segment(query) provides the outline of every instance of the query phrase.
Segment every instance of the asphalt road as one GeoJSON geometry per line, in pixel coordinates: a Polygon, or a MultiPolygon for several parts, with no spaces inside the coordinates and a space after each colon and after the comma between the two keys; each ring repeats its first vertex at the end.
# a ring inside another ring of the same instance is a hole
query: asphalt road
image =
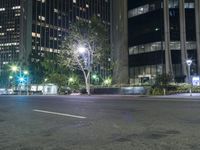
{"type": "Polygon", "coordinates": [[[195,99],[187,97],[177,98],[146,97],[112,96],[28,96],[0,96],[0,150],[191,150],[200,150],[200,98],[196,97],[195,99]]]}

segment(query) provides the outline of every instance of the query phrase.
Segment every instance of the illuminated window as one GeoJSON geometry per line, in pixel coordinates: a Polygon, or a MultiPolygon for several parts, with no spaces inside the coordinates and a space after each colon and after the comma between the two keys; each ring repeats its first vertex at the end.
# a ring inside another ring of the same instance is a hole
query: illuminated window
{"type": "Polygon", "coordinates": [[[36,37],[40,38],[41,37],[39,33],[32,32],[32,37],[36,37]]]}
{"type": "Polygon", "coordinates": [[[5,11],[5,8],[0,8],[0,11],[5,11]]]}
{"type": "Polygon", "coordinates": [[[185,3],[185,8],[192,9],[196,6],[193,5],[195,4],[191,2],[192,3],[185,3]]]}
{"type": "Polygon", "coordinates": [[[133,9],[128,12],[128,17],[130,18],[140,15],[144,14],[148,12],[156,10],[155,9],[155,4],[150,4],[152,5],[147,4],[142,6],[141,6],[133,9]]]}
{"type": "Polygon", "coordinates": [[[43,3],[45,3],[46,0],[36,0],[39,1],[43,3]]]}
{"type": "Polygon", "coordinates": [[[19,6],[13,6],[12,8],[13,10],[22,8],[19,6]]]}
{"type": "Polygon", "coordinates": [[[15,16],[20,16],[20,13],[16,13],[15,16]]]}
{"type": "Polygon", "coordinates": [[[13,46],[18,45],[20,44],[15,42],[13,43],[6,43],[0,44],[0,46],[12,46],[15,45],[13,46]]]}
{"type": "Polygon", "coordinates": [[[7,31],[14,31],[16,29],[12,28],[8,28],[8,29],[5,30],[7,31]]]}
{"type": "Polygon", "coordinates": [[[43,16],[38,16],[39,20],[45,21],[45,17],[43,16]]]}
{"type": "Polygon", "coordinates": [[[58,13],[58,9],[54,8],[54,12],[57,13],[58,13]]]}
{"type": "Polygon", "coordinates": [[[3,62],[4,65],[9,63],[7,62],[3,62]]]}

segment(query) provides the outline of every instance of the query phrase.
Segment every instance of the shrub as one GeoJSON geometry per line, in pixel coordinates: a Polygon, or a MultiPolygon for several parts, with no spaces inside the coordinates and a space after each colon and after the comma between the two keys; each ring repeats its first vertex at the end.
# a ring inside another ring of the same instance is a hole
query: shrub
{"type": "Polygon", "coordinates": [[[150,94],[153,95],[164,95],[164,93],[163,89],[157,87],[153,87],[152,89],[151,87],[150,94]]]}

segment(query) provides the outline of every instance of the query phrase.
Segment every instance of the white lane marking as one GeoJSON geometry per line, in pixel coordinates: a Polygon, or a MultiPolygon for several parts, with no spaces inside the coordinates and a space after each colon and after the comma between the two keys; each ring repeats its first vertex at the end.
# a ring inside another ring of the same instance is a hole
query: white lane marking
{"type": "Polygon", "coordinates": [[[37,112],[50,114],[63,116],[75,118],[82,119],[86,119],[86,117],[82,116],[80,116],[68,114],[61,113],[48,111],[35,109],[33,111],[37,112]]]}

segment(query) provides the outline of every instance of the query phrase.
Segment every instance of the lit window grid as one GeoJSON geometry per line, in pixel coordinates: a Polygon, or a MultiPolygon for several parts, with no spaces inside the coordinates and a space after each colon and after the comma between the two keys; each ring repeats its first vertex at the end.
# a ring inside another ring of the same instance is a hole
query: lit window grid
{"type": "Polygon", "coordinates": [[[0,65],[0,69],[6,64],[9,62],[14,62],[18,61],[19,55],[19,46],[20,28],[19,24],[20,22],[20,18],[17,16],[20,16],[20,8],[21,10],[20,2],[21,1],[17,0],[13,2],[9,1],[5,2],[8,4],[2,3],[0,5],[0,25],[1,23],[0,30],[0,61],[1,59],[0,65]]]}
{"type": "MultiPolygon", "coordinates": [[[[93,14],[99,14],[99,16],[109,24],[109,7],[108,3],[103,0],[102,1],[96,0],[89,3],[77,0],[76,5],[71,1],[66,2],[68,1],[63,0],[63,5],[59,4],[58,0],[57,3],[53,3],[55,2],[51,0],[47,2],[46,2],[44,6],[41,2],[42,1],[35,2],[33,8],[35,8],[33,18],[33,29],[32,33],[33,33],[37,32],[37,36],[32,34],[33,41],[32,44],[34,48],[34,51],[37,51],[37,46],[38,47],[46,47],[47,51],[50,48],[58,50],[62,40],[65,35],[66,35],[67,31],[68,24],[77,20],[75,19],[81,19],[83,18],[89,20],[89,19],[92,15],[93,14]],[[41,19],[41,14],[40,15],[39,10],[46,10],[42,15],[45,19],[41,19]],[[76,9],[76,8],[80,8],[80,6],[85,6],[85,10],[87,8],[86,12],[80,9],[76,9]],[[52,7],[52,10],[47,7],[47,4],[52,7]],[[64,5],[68,7],[61,7],[64,5]],[[67,13],[71,11],[71,14],[67,13]],[[62,19],[57,19],[60,17],[62,19]],[[38,35],[40,35],[38,38],[38,35]],[[105,15],[100,15],[103,14],[105,15]]],[[[39,49],[38,49],[39,52],[41,50],[39,49]]]]}

